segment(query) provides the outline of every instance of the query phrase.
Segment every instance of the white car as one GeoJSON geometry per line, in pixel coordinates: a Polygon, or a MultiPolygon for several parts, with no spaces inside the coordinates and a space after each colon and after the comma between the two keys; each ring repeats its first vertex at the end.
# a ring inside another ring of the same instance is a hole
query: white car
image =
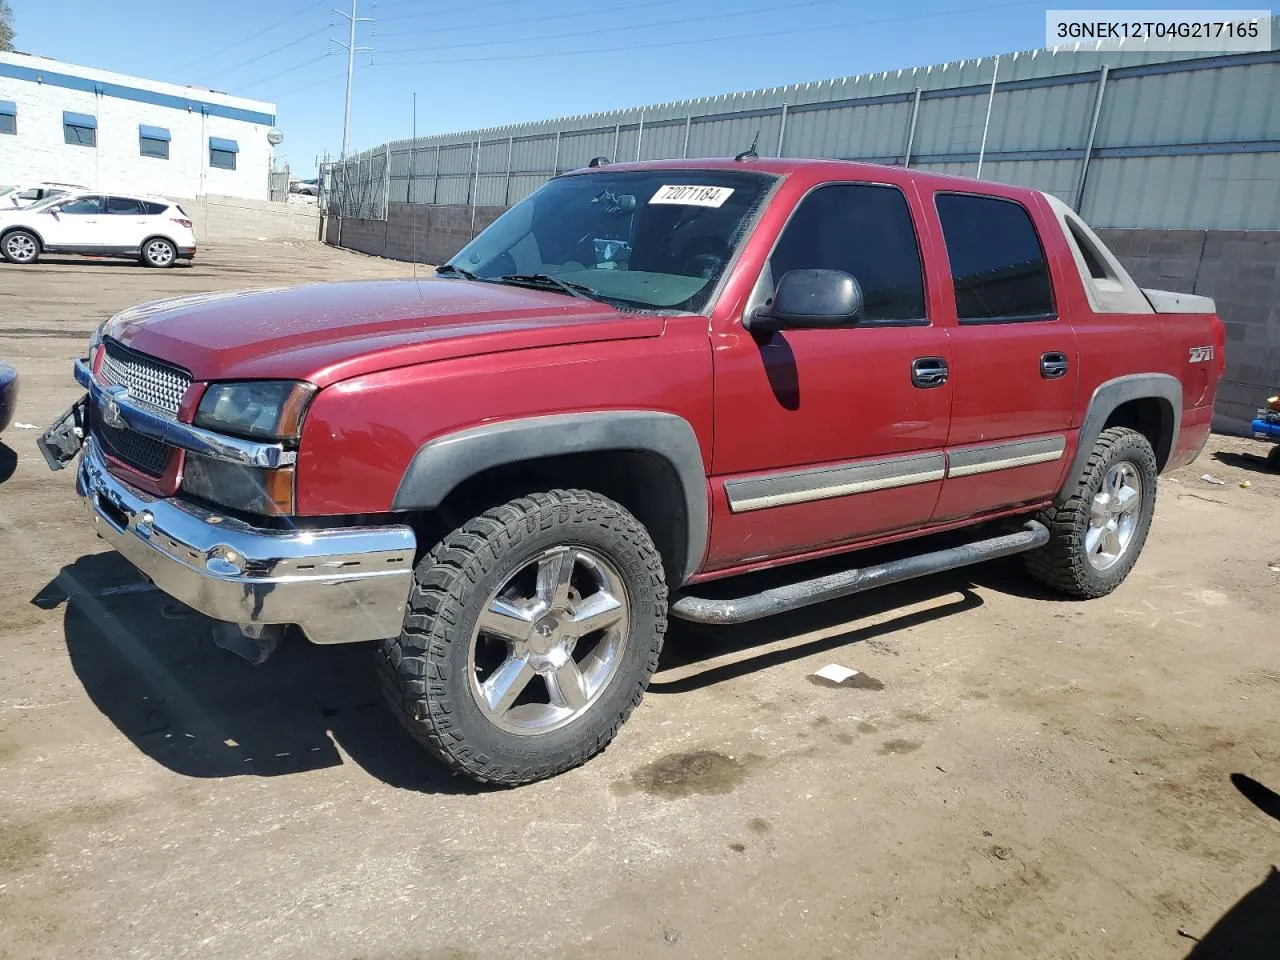
{"type": "Polygon", "coordinates": [[[88,189],[82,185],[50,182],[44,182],[33,184],[22,184],[10,186],[0,186],[0,211],[8,211],[29,207],[46,200],[56,199],[78,191],[84,191],[88,189]]]}
{"type": "Polygon", "coordinates": [[[0,210],[0,256],[14,264],[34,264],[42,253],[65,253],[137,259],[145,266],[170,268],[179,259],[192,260],[197,252],[192,222],[180,205],[158,197],[76,191],[68,195],[43,201],[27,208],[11,211],[0,210]]]}

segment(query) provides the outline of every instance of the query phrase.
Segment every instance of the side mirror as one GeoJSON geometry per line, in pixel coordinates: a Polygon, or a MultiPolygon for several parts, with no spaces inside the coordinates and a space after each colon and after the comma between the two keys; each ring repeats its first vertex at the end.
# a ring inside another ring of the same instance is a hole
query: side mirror
{"type": "Polygon", "coordinates": [[[61,211],[61,205],[54,205],[46,210],[44,211],[56,217],[61,211]]]}
{"type": "Polygon", "coordinates": [[[856,323],[863,309],[863,294],[857,280],[849,274],[840,270],[804,269],[788,271],[778,283],[772,301],[757,310],[749,319],[748,328],[754,330],[772,330],[846,327],[856,323]]]}

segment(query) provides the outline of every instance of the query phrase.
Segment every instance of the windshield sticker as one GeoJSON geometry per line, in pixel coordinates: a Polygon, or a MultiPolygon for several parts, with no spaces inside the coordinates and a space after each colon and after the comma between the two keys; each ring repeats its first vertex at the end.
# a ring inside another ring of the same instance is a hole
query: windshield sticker
{"type": "Polygon", "coordinates": [[[733,192],[734,188],[698,185],[662,185],[648,202],[652,204],[668,204],[691,205],[717,208],[723,205],[733,192]]]}

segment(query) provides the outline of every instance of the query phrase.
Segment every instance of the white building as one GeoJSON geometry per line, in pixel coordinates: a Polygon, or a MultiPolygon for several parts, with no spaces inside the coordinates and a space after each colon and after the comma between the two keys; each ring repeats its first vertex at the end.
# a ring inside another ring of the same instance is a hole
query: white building
{"type": "Polygon", "coordinates": [[[80,184],[95,189],[143,192],[178,198],[212,194],[268,200],[273,148],[267,137],[275,122],[275,105],[198,88],[148,80],[24,54],[0,53],[0,184],[51,181],[80,184]]]}

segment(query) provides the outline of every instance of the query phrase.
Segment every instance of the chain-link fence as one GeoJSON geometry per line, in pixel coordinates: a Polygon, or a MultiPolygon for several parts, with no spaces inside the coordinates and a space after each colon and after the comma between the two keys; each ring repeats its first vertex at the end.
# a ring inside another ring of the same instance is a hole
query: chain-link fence
{"type": "Polygon", "coordinates": [[[321,165],[320,176],[319,208],[327,216],[358,219],[385,220],[387,216],[389,152],[385,147],[378,150],[361,153],[345,161],[321,165]]]}
{"type": "Polygon", "coordinates": [[[272,202],[288,202],[291,179],[291,172],[287,163],[282,169],[272,169],[269,175],[269,197],[272,202]]]}

